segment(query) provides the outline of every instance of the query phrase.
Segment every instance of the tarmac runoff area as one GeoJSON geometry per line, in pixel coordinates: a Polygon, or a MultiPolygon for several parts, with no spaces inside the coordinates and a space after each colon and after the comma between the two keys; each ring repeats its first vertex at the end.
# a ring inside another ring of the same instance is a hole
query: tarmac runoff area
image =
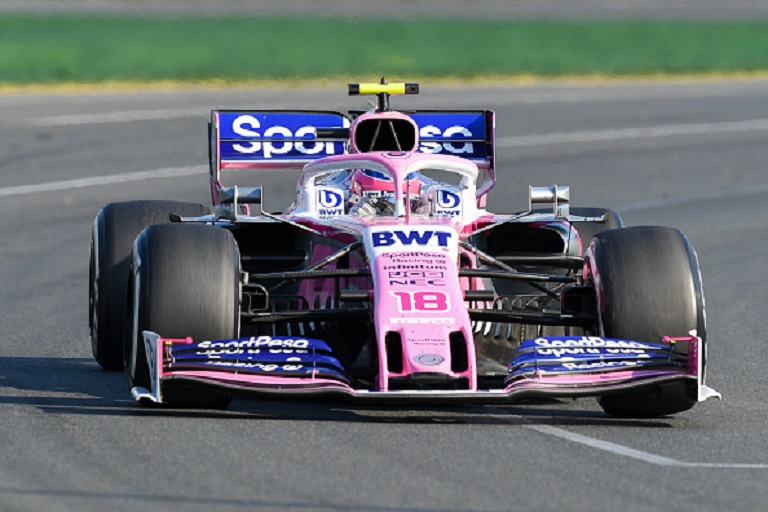
{"type": "MultiPolygon", "coordinates": [[[[724,395],[674,417],[640,421],[605,418],[593,400],[452,409],[398,409],[238,401],[226,412],[140,411],[128,399],[123,376],[100,372],[90,356],[83,296],[92,216],[106,202],[148,196],[207,202],[205,124],[210,106],[277,104],[277,108],[345,108],[351,103],[338,83],[295,89],[181,91],[94,95],[69,93],[0,95],[6,164],[0,183],[0,206],[6,209],[0,293],[5,293],[1,315],[7,336],[1,361],[7,438],[0,452],[6,462],[0,510],[103,510],[135,510],[136,503],[176,510],[213,506],[229,510],[276,508],[296,510],[508,510],[512,501],[530,510],[762,510],[768,498],[768,448],[764,434],[768,408],[760,394],[764,372],[766,287],[755,285],[764,274],[764,243],[768,220],[765,137],[768,133],[767,80],[573,84],[546,84],[463,87],[444,84],[412,99],[422,108],[490,108],[498,113],[499,168],[505,173],[489,201],[516,209],[524,203],[528,185],[569,184],[579,205],[597,205],[619,209],[628,225],[672,225],[684,230],[698,251],[706,290],[710,360],[708,384],[724,395]],[[114,444],[126,432],[141,432],[146,443],[114,444]],[[328,460],[340,461],[328,473],[328,460]],[[528,489],[511,497],[509,489],[528,489]]],[[[271,205],[287,205],[295,192],[294,178],[278,176],[269,184],[271,205]]]]}

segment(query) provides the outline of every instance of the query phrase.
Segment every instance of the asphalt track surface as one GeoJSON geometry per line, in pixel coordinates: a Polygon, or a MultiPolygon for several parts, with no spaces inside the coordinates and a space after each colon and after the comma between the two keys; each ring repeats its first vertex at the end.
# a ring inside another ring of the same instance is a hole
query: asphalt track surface
{"type": "MultiPolygon", "coordinates": [[[[0,408],[0,511],[201,510],[353,511],[666,510],[762,510],[768,499],[768,406],[766,402],[766,251],[768,235],[768,83],[761,81],[685,83],[438,87],[422,84],[422,96],[394,98],[402,108],[491,108],[498,112],[500,181],[489,201],[491,209],[508,212],[525,208],[528,185],[570,185],[574,205],[614,207],[629,225],[658,224],[683,228],[699,253],[706,292],[710,347],[709,384],[725,396],[676,416],[652,420],[617,420],[604,416],[593,399],[499,406],[433,407],[364,407],[353,404],[235,400],[228,411],[143,410],[130,400],[123,375],[102,372],[91,359],[87,328],[87,268],[90,231],[94,215],[106,202],[146,197],[208,202],[206,171],[206,117],[211,107],[360,109],[362,100],[344,96],[345,87],[79,95],[0,95],[0,408]]],[[[267,207],[275,210],[289,203],[295,176],[277,172],[264,179],[267,207]]]]}

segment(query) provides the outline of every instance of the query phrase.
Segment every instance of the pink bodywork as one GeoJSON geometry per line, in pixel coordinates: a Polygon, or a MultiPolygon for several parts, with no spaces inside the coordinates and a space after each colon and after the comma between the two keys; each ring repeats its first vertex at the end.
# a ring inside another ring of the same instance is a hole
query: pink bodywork
{"type": "MultiPolygon", "coordinates": [[[[181,379],[201,383],[212,383],[241,391],[314,393],[335,392],[359,398],[372,398],[386,395],[408,399],[416,398],[503,401],[519,397],[558,393],[565,395],[598,394],[619,385],[642,381],[650,383],[676,379],[702,379],[698,371],[701,359],[700,340],[694,336],[665,342],[684,341],[690,343],[688,369],[684,371],[627,370],[569,375],[543,375],[514,381],[502,389],[479,390],[472,327],[464,295],[469,286],[480,289],[480,279],[459,278],[459,261],[475,267],[475,256],[458,245],[474,230],[498,219],[472,204],[473,212],[468,218],[411,214],[409,209],[391,217],[358,217],[346,215],[323,221],[294,205],[285,216],[286,220],[307,226],[348,242],[356,239],[362,241],[364,250],[357,253],[359,263],[370,268],[371,278],[348,279],[346,286],[370,292],[378,349],[378,376],[376,390],[358,390],[344,382],[314,375],[289,377],[237,372],[234,368],[226,371],[170,370],[164,368],[164,346],[189,343],[190,339],[167,339],[145,333],[147,352],[156,370],[153,386],[159,402],[161,382],[181,379]],[[469,388],[460,391],[440,390],[390,390],[391,381],[402,377],[440,374],[449,379],[466,379],[469,388]],[[451,333],[463,337],[466,350],[461,368],[455,368],[450,342],[451,333]],[[398,334],[402,348],[402,361],[393,365],[388,360],[386,337],[398,334]],[[389,371],[392,365],[401,371],[389,371]]],[[[349,169],[366,165],[388,170],[395,183],[396,203],[402,205],[407,194],[402,185],[408,173],[437,166],[458,167],[467,179],[466,184],[474,194],[476,165],[456,157],[414,153],[372,153],[364,155],[348,154],[324,158],[306,165],[298,188],[299,192],[313,189],[315,179],[337,169],[349,169]]],[[[318,280],[303,281],[300,292],[311,305],[317,297],[322,304],[335,291],[335,280],[318,280]]],[[[328,247],[318,246],[312,261],[319,261],[330,254],[328,247]]]]}
{"type": "MultiPolygon", "coordinates": [[[[346,217],[332,221],[355,233],[364,241],[367,262],[372,274],[371,292],[375,291],[372,304],[377,339],[379,367],[378,388],[387,391],[390,379],[419,374],[443,374],[453,378],[466,378],[472,391],[478,388],[471,323],[464,300],[462,285],[458,275],[458,241],[465,227],[462,221],[448,217],[411,215],[407,210],[404,217],[346,217]],[[374,246],[373,238],[379,233],[388,233],[398,230],[422,240],[432,233],[430,242],[438,242],[427,246],[401,247],[396,238],[392,249],[382,250],[374,246]],[[385,339],[388,333],[399,333],[403,351],[402,372],[389,372],[385,339]],[[466,342],[466,368],[456,372],[451,370],[452,360],[449,339],[451,332],[461,332],[466,342]],[[418,267],[420,278],[412,277],[414,267],[418,267]],[[444,238],[445,246],[439,246],[439,237],[444,238]]],[[[455,157],[414,153],[369,153],[364,155],[365,163],[378,165],[386,169],[393,178],[396,203],[402,204],[408,195],[405,177],[410,173],[428,166],[439,167],[459,163],[476,177],[477,171],[470,162],[455,157]]],[[[359,154],[349,154],[322,159],[307,165],[299,184],[300,189],[310,187],[310,182],[329,168],[346,168],[363,160],[359,154]]],[[[333,280],[302,283],[301,293],[311,304],[318,293],[322,302],[335,289],[333,280]]],[[[327,255],[322,252],[311,257],[316,261],[327,255]]],[[[307,221],[301,217],[290,217],[296,221],[307,221]]]]}

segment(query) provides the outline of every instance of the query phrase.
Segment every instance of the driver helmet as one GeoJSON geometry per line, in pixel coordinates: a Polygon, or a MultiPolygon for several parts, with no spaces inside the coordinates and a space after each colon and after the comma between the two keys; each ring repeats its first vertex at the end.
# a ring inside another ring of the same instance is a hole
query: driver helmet
{"type": "MultiPolygon", "coordinates": [[[[358,169],[353,172],[350,182],[350,198],[354,198],[354,202],[358,201],[362,198],[382,198],[386,197],[393,201],[395,193],[395,185],[393,179],[387,174],[380,171],[368,169],[358,169]]],[[[403,193],[418,196],[421,186],[420,176],[416,171],[408,174],[406,180],[403,184],[403,193]]]]}

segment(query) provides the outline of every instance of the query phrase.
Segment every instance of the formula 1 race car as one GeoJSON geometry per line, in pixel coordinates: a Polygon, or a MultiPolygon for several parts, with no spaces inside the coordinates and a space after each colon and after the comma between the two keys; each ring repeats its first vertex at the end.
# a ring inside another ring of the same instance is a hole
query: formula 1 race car
{"type": "Polygon", "coordinates": [[[106,370],[125,370],[133,397],[144,405],[163,404],[188,407],[225,408],[234,395],[330,396],[370,402],[419,403],[503,403],[527,398],[595,396],[606,413],[616,416],[651,417],[681,412],[718,393],[705,385],[706,339],[704,299],[696,254],[682,231],[666,227],[625,227],[616,212],[599,208],[570,208],[568,186],[530,187],[528,209],[506,215],[485,211],[486,195],[495,185],[495,119],[493,111],[392,111],[390,94],[418,94],[418,85],[379,83],[349,85],[349,95],[376,95],[378,107],[369,112],[213,110],[209,126],[212,211],[202,205],[168,201],[138,201],[107,204],[94,222],[90,268],[90,331],[94,358],[106,370]],[[280,214],[262,210],[262,187],[224,186],[221,173],[288,168],[301,169],[294,202],[280,214]]]}

